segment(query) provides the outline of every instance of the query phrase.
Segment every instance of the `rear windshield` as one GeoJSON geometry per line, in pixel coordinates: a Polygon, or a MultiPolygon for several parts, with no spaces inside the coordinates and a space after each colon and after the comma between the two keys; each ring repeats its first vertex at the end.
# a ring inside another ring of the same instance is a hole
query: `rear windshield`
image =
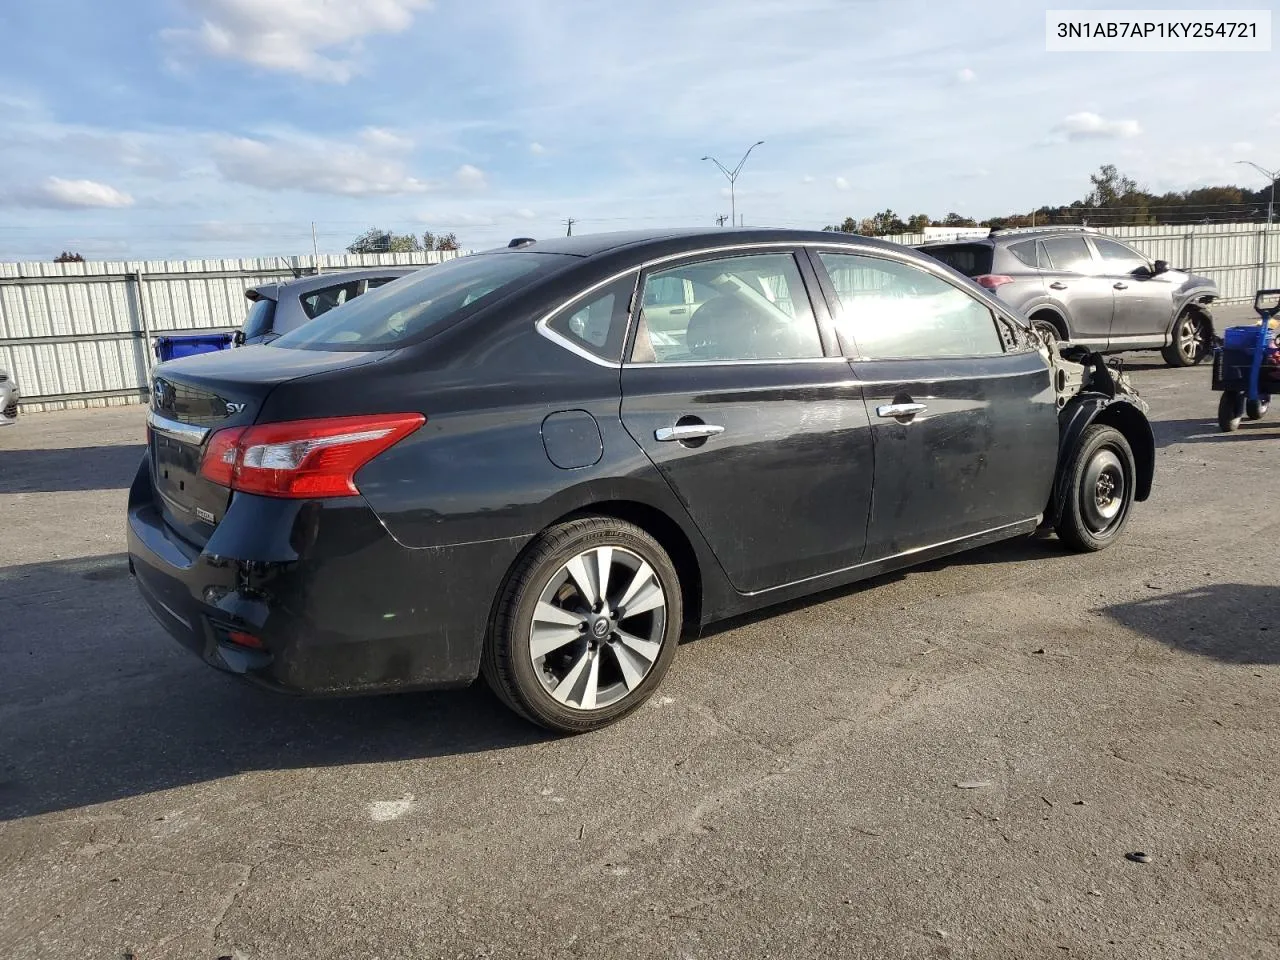
{"type": "Polygon", "coordinates": [[[272,324],[276,303],[272,300],[264,298],[254,301],[248,312],[242,329],[244,338],[247,340],[269,334],[272,330],[272,324]]]}
{"type": "Polygon", "coordinates": [[[551,272],[564,262],[562,257],[535,253],[505,253],[462,257],[413,273],[341,305],[274,341],[272,346],[324,350],[390,350],[421,338],[443,321],[471,314],[511,292],[530,274],[551,272]]]}
{"type": "Polygon", "coordinates": [[[919,249],[969,277],[981,276],[991,272],[993,249],[989,244],[959,244],[955,245],[922,246],[919,249]]]}

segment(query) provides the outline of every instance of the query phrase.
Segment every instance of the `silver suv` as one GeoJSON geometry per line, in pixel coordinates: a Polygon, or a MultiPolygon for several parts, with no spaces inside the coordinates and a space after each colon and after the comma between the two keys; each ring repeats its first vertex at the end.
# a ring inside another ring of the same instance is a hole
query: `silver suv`
{"type": "Polygon", "coordinates": [[[1214,281],[1172,268],[1163,260],[1152,260],[1118,240],[1082,228],[1050,227],[995,230],[985,239],[923,244],[917,248],[975,280],[995,297],[1023,312],[1035,327],[1056,337],[1105,353],[1158,348],[1169,365],[1183,367],[1197,364],[1210,354],[1214,331],[1209,304],[1220,295],[1214,281]]]}
{"type": "Polygon", "coordinates": [[[0,426],[15,423],[18,415],[19,391],[16,380],[5,370],[0,367],[0,426]]]}

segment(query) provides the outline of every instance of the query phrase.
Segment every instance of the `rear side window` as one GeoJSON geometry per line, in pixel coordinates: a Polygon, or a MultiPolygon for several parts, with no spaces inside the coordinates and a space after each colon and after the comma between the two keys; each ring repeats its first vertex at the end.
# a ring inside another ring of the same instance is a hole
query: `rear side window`
{"type": "Polygon", "coordinates": [[[254,301],[248,312],[242,329],[244,338],[248,340],[270,334],[273,328],[273,321],[276,304],[273,300],[264,298],[254,301]]]}
{"type": "Polygon", "coordinates": [[[634,274],[616,282],[589,296],[566,307],[550,319],[546,326],[577,347],[603,359],[613,362],[620,362],[631,300],[636,278],[634,274]]]}
{"type": "Polygon", "coordinates": [[[323,288],[301,295],[300,300],[304,311],[309,318],[313,319],[353,299],[359,295],[359,281],[352,281],[347,283],[335,285],[323,288]]]}
{"type": "Polygon", "coordinates": [[[1090,272],[1092,268],[1092,258],[1085,240],[1080,237],[1054,237],[1042,241],[1051,265],[1054,270],[1082,273],[1090,272]]]}
{"type": "Polygon", "coordinates": [[[837,326],[843,337],[855,343],[858,355],[865,359],[911,359],[999,355],[1005,352],[991,310],[972,295],[915,266],[891,260],[858,255],[823,252],[819,255],[831,278],[841,305],[837,326]]]}
{"type": "Polygon", "coordinates": [[[972,277],[988,274],[992,271],[993,249],[990,244],[964,244],[933,247],[925,246],[919,249],[963,274],[972,277]]]}
{"type": "Polygon", "coordinates": [[[341,305],[274,342],[279,347],[327,350],[384,350],[398,348],[429,335],[435,326],[471,315],[514,291],[534,276],[551,273],[573,259],[559,255],[515,252],[461,257],[421,271],[341,305]]]}
{"type": "Polygon", "coordinates": [[[1006,248],[1016,259],[1025,265],[1034,269],[1040,266],[1038,258],[1039,254],[1039,249],[1035,240],[1029,240],[1011,244],[1006,248]]]}

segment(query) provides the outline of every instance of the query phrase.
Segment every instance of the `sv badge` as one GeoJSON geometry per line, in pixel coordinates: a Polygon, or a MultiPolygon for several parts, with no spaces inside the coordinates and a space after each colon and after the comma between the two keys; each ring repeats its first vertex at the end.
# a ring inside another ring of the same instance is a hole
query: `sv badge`
{"type": "Polygon", "coordinates": [[[241,413],[244,409],[246,404],[242,402],[225,402],[226,416],[232,416],[241,413]]]}

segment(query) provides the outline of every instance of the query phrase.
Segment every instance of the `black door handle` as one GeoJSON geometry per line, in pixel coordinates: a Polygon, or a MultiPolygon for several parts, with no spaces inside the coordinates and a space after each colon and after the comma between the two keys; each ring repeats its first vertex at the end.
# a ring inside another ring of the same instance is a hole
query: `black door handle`
{"type": "Polygon", "coordinates": [[[1067,285],[1059,281],[1055,281],[1049,285],[1051,289],[1060,290],[1067,289],[1067,285]]]}

